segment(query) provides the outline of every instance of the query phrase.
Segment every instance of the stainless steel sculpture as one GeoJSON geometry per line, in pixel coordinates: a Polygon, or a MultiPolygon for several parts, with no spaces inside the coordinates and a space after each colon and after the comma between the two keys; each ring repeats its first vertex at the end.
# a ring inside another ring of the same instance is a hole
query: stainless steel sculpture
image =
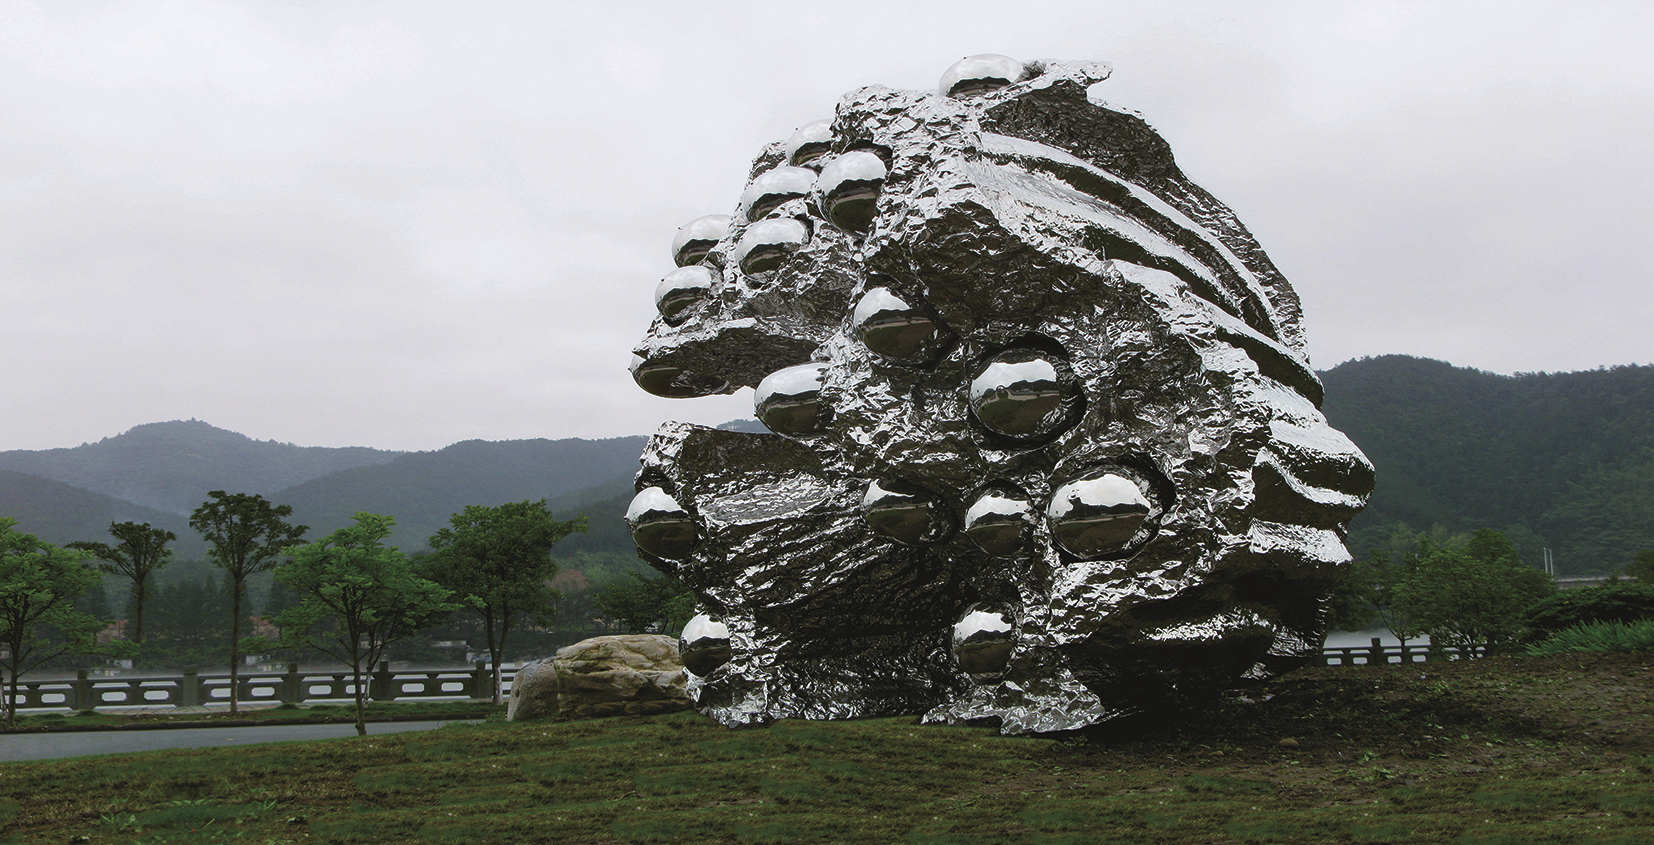
{"type": "Polygon", "coordinates": [[[832,117],[762,150],[734,213],[691,220],[672,242],[677,265],[655,292],[660,315],[635,353],[633,377],[649,393],[685,398],[755,386],[756,414],[775,435],[666,423],[647,446],[629,519],[641,554],[694,589],[702,611],[682,635],[692,694],[702,710],[724,724],[921,712],[928,722],[996,720],[1007,733],[1077,729],[1278,670],[1319,649],[1328,583],[1348,558],[1342,534],[1372,488],[1372,466],[1319,412],[1320,383],[1307,362],[1298,297],[1232,212],[1180,173],[1165,142],[1138,116],[1094,98],[1106,65],[972,56],[947,71],[937,94],[867,87],[846,95],[832,117]]]}

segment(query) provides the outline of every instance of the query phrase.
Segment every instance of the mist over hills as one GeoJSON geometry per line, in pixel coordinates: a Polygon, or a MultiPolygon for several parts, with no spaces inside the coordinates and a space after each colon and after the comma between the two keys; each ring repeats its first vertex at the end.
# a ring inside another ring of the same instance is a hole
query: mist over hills
{"type": "MultiPolygon", "coordinates": [[[[1639,549],[1654,548],[1654,366],[1629,366],[1582,372],[1504,376],[1398,354],[1348,362],[1323,373],[1327,417],[1363,448],[1378,468],[1378,485],[1370,506],[1352,525],[1351,546],[1359,553],[1379,546],[1397,525],[1458,530],[1487,526],[1507,530],[1534,563],[1544,545],[1554,550],[1562,574],[1614,572],[1639,549]]],[[[199,422],[152,423],[92,444],[66,449],[0,452],[0,515],[18,518],[23,529],[55,542],[101,537],[110,520],[144,520],[177,532],[179,557],[199,556],[202,547],[185,516],[213,489],[256,492],[291,506],[315,538],[346,524],[353,513],[364,510],[395,515],[399,523],[391,541],[412,551],[463,506],[547,497],[559,518],[588,514],[590,529],[559,544],[559,554],[587,551],[633,554],[623,519],[644,437],[460,442],[436,451],[401,453],[366,448],[326,449],[258,441],[199,422]]],[[[725,427],[762,431],[757,422],[743,419],[725,427]]]]}

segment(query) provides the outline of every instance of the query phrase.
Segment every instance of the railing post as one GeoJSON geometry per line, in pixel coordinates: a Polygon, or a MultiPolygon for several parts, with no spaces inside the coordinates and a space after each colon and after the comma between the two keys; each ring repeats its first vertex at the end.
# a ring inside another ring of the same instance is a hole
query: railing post
{"type": "MultiPolygon", "coordinates": [[[[1386,664],[1387,661],[1382,644],[1381,638],[1377,637],[1370,638],[1370,644],[1368,660],[1368,664],[1386,664]]],[[[1405,650],[1405,643],[1403,647],[1405,650]]]]}
{"type": "Polygon", "coordinates": [[[287,663],[287,670],[282,679],[280,699],[284,703],[297,704],[302,700],[301,679],[299,672],[299,667],[297,663],[287,663]]]}
{"type": "Polygon", "coordinates": [[[183,672],[179,684],[179,691],[178,706],[183,707],[199,706],[201,702],[201,685],[197,670],[189,669],[183,672]]]}
{"type": "Polygon", "coordinates": [[[90,710],[95,708],[97,702],[93,701],[93,687],[88,677],[88,670],[79,668],[76,673],[76,678],[72,685],[74,705],[74,710],[90,710]]]}
{"type": "Polygon", "coordinates": [[[471,697],[492,699],[494,687],[492,675],[489,670],[487,661],[475,661],[471,684],[471,697]]]}
{"type": "Polygon", "coordinates": [[[372,673],[369,685],[369,697],[375,701],[385,701],[393,699],[395,695],[393,688],[393,677],[389,669],[388,661],[381,661],[378,665],[377,670],[372,673]]]}

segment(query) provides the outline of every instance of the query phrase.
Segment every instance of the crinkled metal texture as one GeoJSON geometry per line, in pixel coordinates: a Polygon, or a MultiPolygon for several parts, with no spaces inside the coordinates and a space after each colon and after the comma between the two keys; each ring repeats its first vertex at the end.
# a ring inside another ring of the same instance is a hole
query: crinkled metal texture
{"type": "MultiPolygon", "coordinates": [[[[789,365],[824,362],[817,429],[787,437],[667,423],[647,446],[637,484],[664,487],[697,521],[698,545],[681,560],[647,559],[693,588],[703,612],[729,627],[730,661],[688,684],[702,711],[728,725],[920,712],[933,722],[996,721],[1008,734],[1073,730],[1287,668],[1319,648],[1330,581],[1348,560],[1343,531],[1372,489],[1372,465],[1318,410],[1322,389],[1307,360],[1298,297],[1233,212],[1181,174],[1166,143],[1137,115],[1094,99],[1109,69],[1094,63],[1028,62],[1023,80],[962,96],[863,87],[843,98],[834,114],[832,151],[806,165],[816,170],[845,152],[872,150],[888,163],[870,226],[853,232],[833,223],[824,200],[832,184],[753,216],[803,221],[810,239],[772,270],[748,275],[730,259],[749,222],[745,207],[733,210],[729,230],[705,260],[716,281],[676,326],[657,319],[635,353],[732,391],[789,365]],[[861,512],[862,494],[874,480],[922,489],[954,527],[981,490],[1020,492],[1033,507],[1020,550],[991,557],[958,530],[912,545],[874,531],[861,512]],[[1080,391],[1079,409],[1058,432],[1021,439],[990,431],[972,416],[969,387],[990,356],[1027,348],[1051,360],[1080,391]],[[1078,556],[1057,544],[1047,509],[1055,488],[1105,472],[1132,481],[1155,503],[1141,536],[1111,555],[1078,556]],[[851,316],[861,293],[879,286],[922,308],[940,324],[935,353],[920,360],[888,360],[862,344],[851,316]],[[985,608],[1011,619],[1013,644],[1001,673],[966,675],[949,647],[955,622],[985,608]]],[[[752,177],[788,163],[778,142],[757,157],[752,177]]]]}

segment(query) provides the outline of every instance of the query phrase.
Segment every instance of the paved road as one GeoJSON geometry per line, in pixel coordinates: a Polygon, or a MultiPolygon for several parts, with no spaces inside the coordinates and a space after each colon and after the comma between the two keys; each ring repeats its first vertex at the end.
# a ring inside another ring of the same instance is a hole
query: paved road
{"type": "MultiPolygon", "coordinates": [[[[36,760],[177,748],[226,747],[263,743],[354,736],[353,724],[316,724],[242,727],[101,731],[0,735],[0,761],[36,760]]],[[[448,723],[443,721],[369,723],[367,727],[370,735],[432,729],[448,723]]]]}

